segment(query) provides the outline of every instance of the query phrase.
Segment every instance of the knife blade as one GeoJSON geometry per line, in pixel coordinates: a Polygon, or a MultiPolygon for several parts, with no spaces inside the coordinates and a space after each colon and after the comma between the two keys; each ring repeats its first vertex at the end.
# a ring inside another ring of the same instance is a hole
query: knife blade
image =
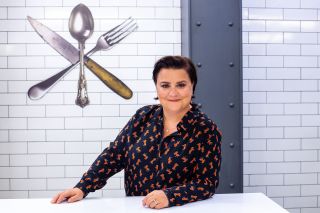
{"type": "MultiPolygon", "coordinates": [[[[60,54],[73,64],[78,63],[79,59],[79,50],[66,40],[58,34],[49,28],[38,21],[29,16],[27,18],[31,25],[40,37],[50,45],[54,49],[60,54]]],[[[91,71],[107,86],[113,91],[122,97],[126,99],[130,99],[132,97],[132,93],[131,89],[115,76],[109,72],[89,57],[85,56],[84,61],[87,68],[91,71]]]]}

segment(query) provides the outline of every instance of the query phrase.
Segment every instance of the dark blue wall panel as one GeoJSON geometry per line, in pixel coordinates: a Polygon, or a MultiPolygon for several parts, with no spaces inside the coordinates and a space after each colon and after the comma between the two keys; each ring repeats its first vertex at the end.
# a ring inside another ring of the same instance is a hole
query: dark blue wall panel
{"type": "Polygon", "coordinates": [[[181,0],[182,10],[182,54],[191,58],[197,66],[199,81],[195,95],[195,101],[202,104],[202,110],[208,114],[217,124],[223,133],[222,159],[222,169],[220,175],[220,184],[218,189],[218,193],[234,193],[243,191],[242,150],[242,93],[241,34],[241,1],[235,0],[181,0]]]}

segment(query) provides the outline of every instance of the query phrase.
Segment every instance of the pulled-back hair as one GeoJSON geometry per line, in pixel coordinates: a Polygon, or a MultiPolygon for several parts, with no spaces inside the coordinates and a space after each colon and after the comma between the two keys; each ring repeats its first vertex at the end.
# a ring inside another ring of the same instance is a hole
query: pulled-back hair
{"type": "Polygon", "coordinates": [[[161,69],[165,68],[180,69],[184,69],[187,73],[190,79],[193,84],[193,92],[194,94],[197,82],[197,76],[196,69],[193,63],[189,58],[181,56],[165,56],[160,59],[155,63],[153,71],[153,80],[156,85],[157,81],[158,75],[161,69]]]}

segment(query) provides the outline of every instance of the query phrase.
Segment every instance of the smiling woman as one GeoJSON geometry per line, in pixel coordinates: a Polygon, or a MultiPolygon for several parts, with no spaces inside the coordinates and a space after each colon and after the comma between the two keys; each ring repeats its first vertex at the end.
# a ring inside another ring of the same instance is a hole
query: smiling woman
{"type": "Polygon", "coordinates": [[[191,107],[190,103],[197,83],[197,79],[196,70],[191,60],[185,57],[177,56],[167,56],[159,60],[155,65],[153,73],[153,79],[155,83],[158,96],[156,99],[160,99],[159,100],[164,111],[164,137],[176,131],[176,126],[177,124],[183,116],[191,107]]]}
{"type": "Polygon", "coordinates": [[[221,134],[215,123],[199,110],[198,106],[191,101],[197,82],[196,70],[190,59],[179,56],[167,56],[159,60],[154,66],[153,77],[155,83],[160,104],[156,105],[150,105],[140,108],[118,135],[115,141],[101,153],[76,186],[57,195],[52,199],[52,203],[59,203],[66,199],[71,202],[83,199],[87,194],[103,187],[109,178],[123,169],[125,170],[125,188],[127,196],[145,196],[141,204],[146,207],[159,209],[167,207],[181,205],[191,202],[207,199],[213,195],[219,183],[219,175],[221,160],[221,134]]]}

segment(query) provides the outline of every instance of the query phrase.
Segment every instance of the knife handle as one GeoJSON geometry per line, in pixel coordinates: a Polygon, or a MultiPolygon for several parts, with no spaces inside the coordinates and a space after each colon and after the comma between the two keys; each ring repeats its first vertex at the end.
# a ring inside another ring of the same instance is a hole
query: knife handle
{"type": "Polygon", "coordinates": [[[130,99],[131,98],[133,93],[132,92],[130,88],[125,85],[122,81],[112,74],[98,64],[93,60],[88,57],[85,56],[85,58],[84,62],[87,68],[91,70],[101,81],[113,91],[122,97],[126,99],[130,99]]]}

